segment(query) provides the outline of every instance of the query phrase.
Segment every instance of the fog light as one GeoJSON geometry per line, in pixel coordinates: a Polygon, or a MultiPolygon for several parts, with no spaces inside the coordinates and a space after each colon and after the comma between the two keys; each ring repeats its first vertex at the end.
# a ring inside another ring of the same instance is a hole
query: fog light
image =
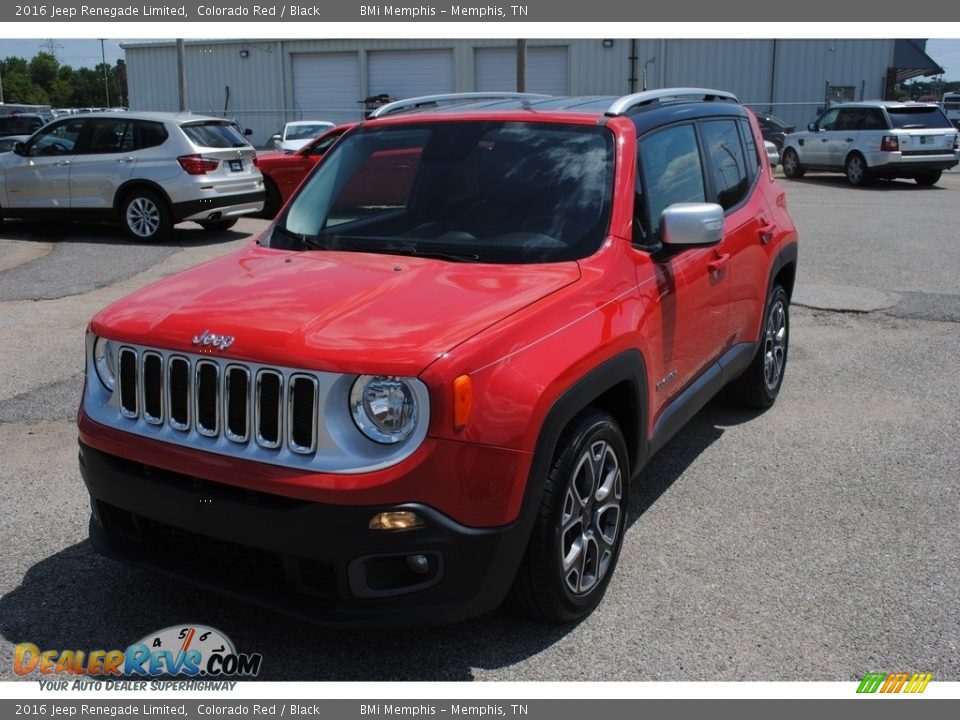
{"type": "Polygon", "coordinates": [[[378,530],[396,530],[407,529],[424,525],[423,521],[416,513],[409,511],[389,511],[376,514],[371,519],[369,523],[369,529],[378,530]]]}
{"type": "Polygon", "coordinates": [[[428,573],[430,568],[429,564],[429,560],[426,555],[420,554],[408,556],[406,559],[407,565],[412,572],[419,574],[424,574],[428,573]]]}

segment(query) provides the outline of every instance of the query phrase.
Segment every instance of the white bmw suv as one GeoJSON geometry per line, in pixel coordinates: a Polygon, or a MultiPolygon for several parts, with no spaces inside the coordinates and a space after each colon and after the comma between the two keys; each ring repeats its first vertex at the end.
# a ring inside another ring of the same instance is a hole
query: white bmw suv
{"type": "Polygon", "coordinates": [[[919,185],[933,185],[940,179],[942,171],[958,165],[958,132],[938,105],[930,103],[868,101],[834,105],[817,120],[809,124],[807,131],[787,134],[781,156],[783,171],[788,178],[801,178],[807,170],[837,171],[845,173],[851,185],[860,186],[875,178],[913,178],[919,185]]]}
{"type": "Polygon", "coordinates": [[[167,239],[175,222],[192,221],[209,230],[227,230],[242,216],[259,212],[263,208],[264,188],[254,149],[226,119],[187,114],[124,112],[107,112],[70,116],[48,124],[0,158],[0,218],[29,218],[119,221],[132,238],[146,242],[167,239]]]}

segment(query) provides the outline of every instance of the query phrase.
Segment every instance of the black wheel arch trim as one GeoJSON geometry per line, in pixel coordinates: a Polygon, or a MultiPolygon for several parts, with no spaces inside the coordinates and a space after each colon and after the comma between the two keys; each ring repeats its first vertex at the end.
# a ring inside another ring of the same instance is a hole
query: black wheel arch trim
{"type": "Polygon", "coordinates": [[[524,497],[524,507],[520,515],[529,514],[531,523],[543,489],[543,483],[549,471],[559,439],[565,427],[579,414],[607,392],[623,383],[628,383],[631,388],[632,397],[628,398],[634,411],[635,426],[632,432],[625,428],[623,430],[630,453],[631,474],[635,473],[645,462],[647,456],[646,411],[647,384],[645,362],[639,350],[631,349],[610,358],[591,370],[565,390],[552,404],[546,415],[539,432],[524,497]]]}
{"type": "Polygon", "coordinates": [[[114,209],[118,218],[122,220],[121,216],[123,200],[131,189],[144,187],[159,195],[161,199],[165,202],[167,208],[172,214],[173,210],[173,204],[162,186],[153,181],[144,179],[130,179],[122,184],[117,190],[114,197],[114,209]]]}

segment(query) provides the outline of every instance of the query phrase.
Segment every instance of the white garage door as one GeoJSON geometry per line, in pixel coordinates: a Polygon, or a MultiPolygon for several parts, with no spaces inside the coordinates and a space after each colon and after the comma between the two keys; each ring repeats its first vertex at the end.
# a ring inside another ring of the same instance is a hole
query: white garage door
{"type": "Polygon", "coordinates": [[[393,100],[432,94],[452,92],[454,87],[454,63],[452,50],[409,51],[372,51],[368,56],[369,90],[371,95],[388,94],[393,100]]]}
{"type": "MultiPolygon", "coordinates": [[[[568,95],[568,49],[564,47],[527,47],[527,91],[555,95],[568,95]]],[[[514,91],[516,87],[516,48],[476,48],[475,53],[475,90],[480,91],[514,91]]]]}
{"type": "Polygon", "coordinates": [[[359,59],[358,53],[308,53],[292,55],[294,94],[295,103],[302,109],[304,119],[317,119],[338,123],[361,120],[362,116],[359,59]]]}

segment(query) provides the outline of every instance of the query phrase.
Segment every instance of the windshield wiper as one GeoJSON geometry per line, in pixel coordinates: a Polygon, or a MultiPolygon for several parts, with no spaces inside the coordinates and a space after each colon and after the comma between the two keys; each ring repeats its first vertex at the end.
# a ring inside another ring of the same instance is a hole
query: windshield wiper
{"type": "Polygon", "coordinates": [[[421,246],[409,241],[396,241],[377,236],[349,235],[334,235],[330,240],[329,248],[338,250],[370,252],[383,254],[419,257],[445,260],[453,262],[474,262],[479,261],[479,254],[466,252],[444,246],[434,245],[421,246]],[[351,243],[357,241],[360,246],[348,247],[351,243]]]}
{"type": "MultiPolygon", "coordinates": [[[[279,233],[284,236],[292,239],[298,242],[302,248],[317,249],[326,249],[325,245],[321,244],[319,236],[310,236],[303,234],[293,232],[282,225],[276,224],[273,229],[273,233],[279,233]]],[[[273,242],[270,247],[274,247],[273,242]]]]}

